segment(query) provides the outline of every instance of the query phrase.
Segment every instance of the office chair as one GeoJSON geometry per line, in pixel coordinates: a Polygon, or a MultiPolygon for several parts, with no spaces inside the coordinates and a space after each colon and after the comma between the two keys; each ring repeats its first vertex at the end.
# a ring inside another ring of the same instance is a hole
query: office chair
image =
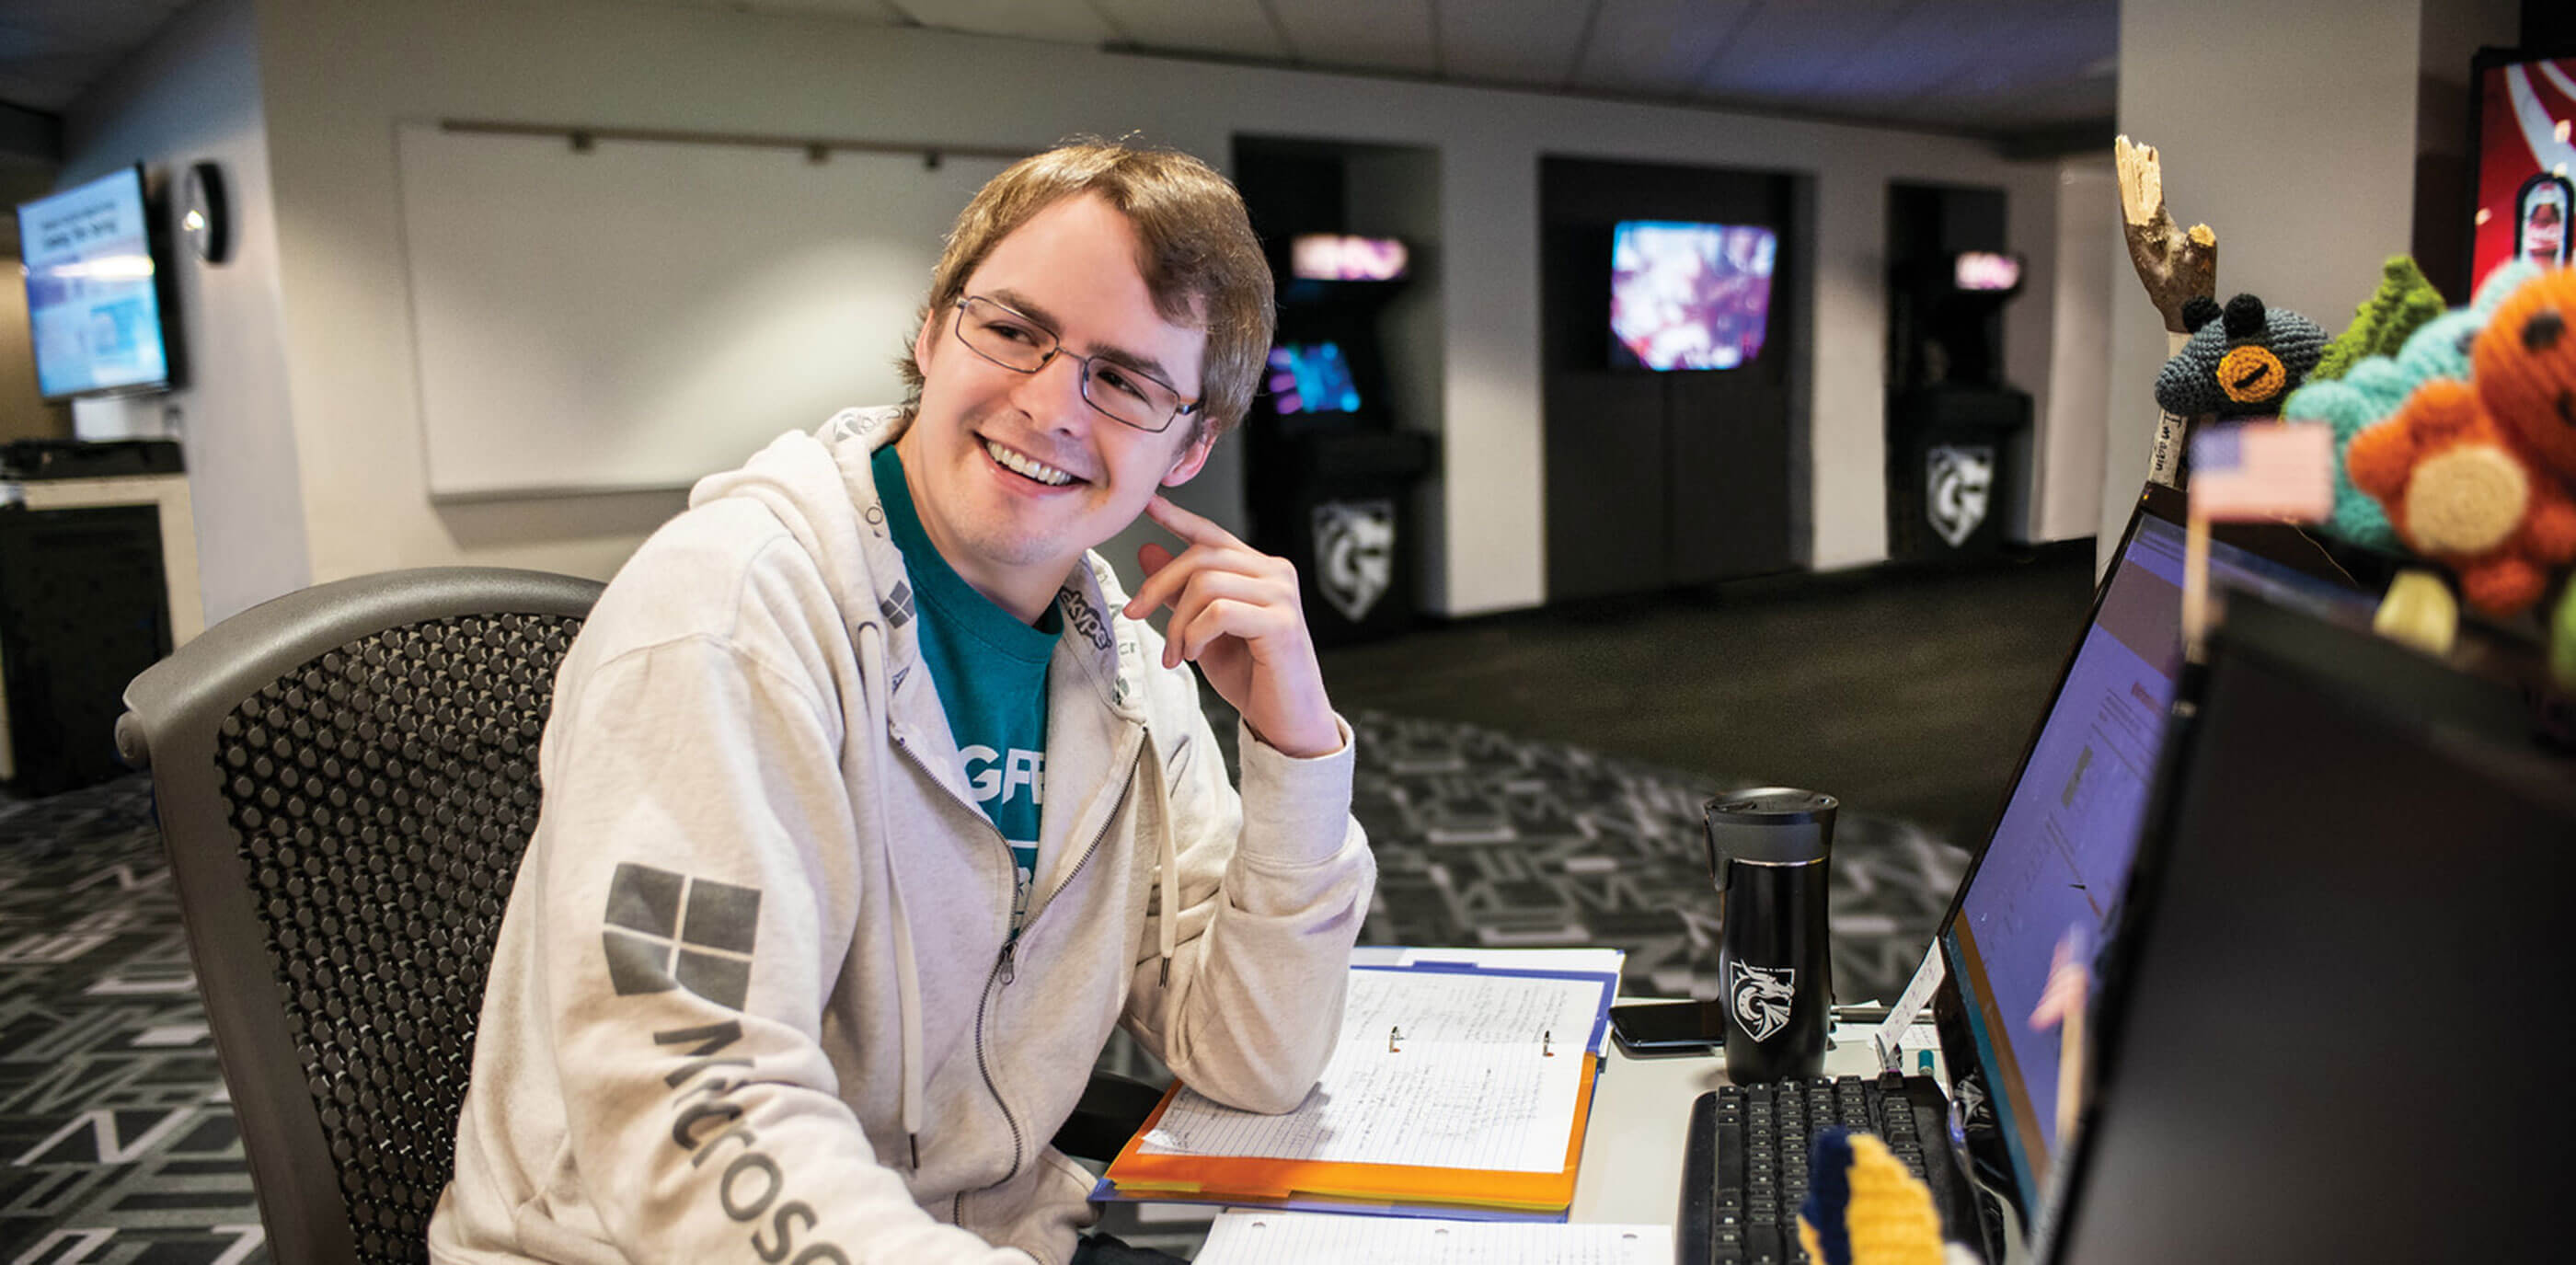
{"type": "MultiPolygon", "coordinates": [[[[116,737],[127,762],[149,768],[194,964],[247,1155],[270,1251],[279,1265],[426,1261],[425,1227],[453,1167],[454,1142],[492,948],[540,800],[535,759],[558,665],[603,586],[568,576],[490,568],[431,568],[334,581],[276,599],[221,622],[131,682],[116,737]]],[[[1130,1138],[1160,1095],[1143,1084],[1098,1072],[1055,1142],[1066,1153],[1105,1160],[1130,1138]]]]}

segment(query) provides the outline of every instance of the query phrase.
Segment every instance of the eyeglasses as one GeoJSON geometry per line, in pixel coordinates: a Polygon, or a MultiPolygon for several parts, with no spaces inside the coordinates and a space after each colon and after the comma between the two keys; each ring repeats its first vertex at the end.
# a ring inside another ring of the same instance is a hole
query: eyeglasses
{"type": "Polygon", "coordinates": [[[1085,356],[1065,350],[1057,335],[1032,318],[994,300],[974,295],[958,300],[957,336],[962,343],[983,359],[1014,372],[1034,375],[1061,354],[1080,364],[1080,394],[1093,409],[1126,426],[1152,433],[1161,433],[1178,417],[1198,413],[1201,401],[1183,401],[1175,389],[1146,374],[1096,356],[1085,356]]]}

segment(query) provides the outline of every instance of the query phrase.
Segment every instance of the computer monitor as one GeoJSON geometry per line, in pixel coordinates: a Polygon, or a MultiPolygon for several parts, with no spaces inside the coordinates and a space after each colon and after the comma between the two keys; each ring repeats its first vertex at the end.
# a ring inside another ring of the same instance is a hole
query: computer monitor
{"type": "Polygon", "coordinates": [[[2473,678],[2383,639],[2280,608],[2243,603],[2216,636],[2193,716],[2179,723],[2117,935],[2103,960],[2089,1098],[2036,1259],[2085,1265],[2213,1260],[2394,1261],[2529,1259],[2566,1237],[2561,1154],[2567,1060],[2550,1018],[2576,987],[2576,956],[2566,949],[2566,897],[2576,879],[2576,759],[2538,739],[2526,683],[2473,678]]]}
{"type": "MultiPolygon", "coordinates": [[[[2021,1209],[2038,1209],[2056,1147],[2059,1035],[2027,1023],[2046,986],[2058,944],[2073,932],[2091,953],[2105,944],[2109,917],[2128,877],[2182,661],[2180,618],[2185,533],[2180,494],[2153,487],[2141,502],[2097,592],[2093,611],[2029,744],[1991,836],[1964,881],[1937,937],[2005,1143],[2021,1209]]],[[[2315,542],[2288,527],[2240,531],[2212,544],[2210,573],[2218,604],[2237,591],[2320,610],[2339,608],[2363,619],[2372,602],[2315,542]]]]}

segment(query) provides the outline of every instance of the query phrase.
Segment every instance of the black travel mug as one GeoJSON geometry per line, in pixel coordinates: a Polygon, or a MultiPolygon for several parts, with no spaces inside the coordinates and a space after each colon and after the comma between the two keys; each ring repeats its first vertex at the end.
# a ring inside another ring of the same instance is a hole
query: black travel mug
{"type": "Polygon", "coordinates": [[[1831,835],[1839,803],[1830,795],[1788,788],[1762,788],[1709,800],[1705,810],[1712,876],[1720,899],[1719,993],[1706,1004],[1723,1011],[1723,1039],[1728,1079],[1741,1086],[1821,1074],[1832,1001],[1827,885],[1831,835]]]}

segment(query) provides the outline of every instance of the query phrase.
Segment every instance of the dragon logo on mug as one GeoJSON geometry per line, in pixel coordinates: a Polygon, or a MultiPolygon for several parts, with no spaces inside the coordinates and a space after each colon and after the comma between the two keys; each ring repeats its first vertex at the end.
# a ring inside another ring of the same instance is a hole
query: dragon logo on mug
{"type": "Polygon", "coordinates": [[[1791,1016],[1796,972],[1794,968],[1749,966],[1738,961],[1731,962],[1728,986],[1729,1008],[1741,1028],[1755,1041],[1766,1040],[1786,1026],[1791,1016]]]}

